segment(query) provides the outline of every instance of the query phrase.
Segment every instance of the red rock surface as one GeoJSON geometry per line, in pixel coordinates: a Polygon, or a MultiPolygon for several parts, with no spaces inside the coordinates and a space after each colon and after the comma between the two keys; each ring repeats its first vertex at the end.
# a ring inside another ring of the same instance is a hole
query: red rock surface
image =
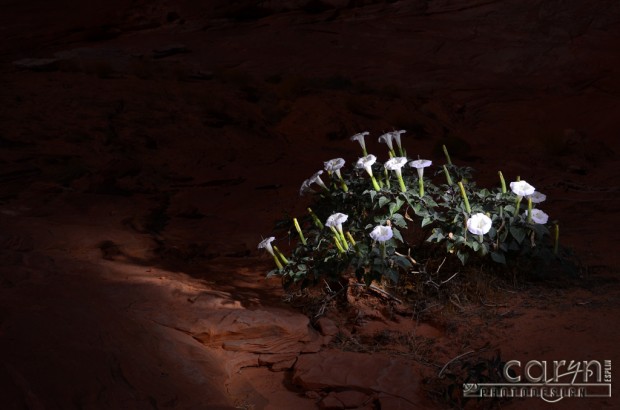
{"type": "MultiPolygon", "coordinates": [[[[355,341],[385,331],[423,335],[434,342],[433,357],[442,364],[472,347],[488,342],[510,359],[618,360],[618,329],[612,325],[620,312],[617,271],[620,103],[620,6],[616,0],[558,2],[538,0],[481,1],[264,1],[133,1],[114,0],[82,2],[29,0],[3,3],[0,24],[0,350],[0,409],[206,409],[229,408],[281,409],[342,408],[427,408],[431,405],[419,385],[422,375],[436,372],[395,354],[342,352],[334,348],[339,332],[355,341]],[[255,248],[285,211],[295,215],[306,207],[297,195],[300,183],[333,156],[354,160],[359,153],[347,136],[369,129],[374,135],[394,127],[406,129],[407,151],[439,160],[441,144],[448,144],[456,161],[476,167],[482,184],[494,184],[498,168],[508,177],[523,176],[548,195],[548,212],[562,224],[562,243],[572,246],[589,268],[583,287],[563,289],[536,288],[522,295],[502,294],[501,304],[468,308],[452,330],[403,318],[391,321],[377,308],[360,309],[357,323],[337,314],[317,325],[284,301],[279,281],[264,279],[271,262],[255,248]]],[[[619,393],[614,383],[612,399],[564,400],[562,408],[616,408],[619,393]]],[[[550,408],[539,400],[510,402],[505,408],[550,408]]]]}

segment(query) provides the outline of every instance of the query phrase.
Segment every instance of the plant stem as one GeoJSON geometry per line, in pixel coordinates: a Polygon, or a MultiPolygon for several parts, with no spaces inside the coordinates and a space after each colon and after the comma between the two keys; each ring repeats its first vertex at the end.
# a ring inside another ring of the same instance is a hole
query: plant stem
{"type": "Polygon", "coordinates": [[[280,258],[283,262],[285,264],[289,264],[289,262],[287,258],[283,255],[277,247],[278,246],[273,246],[273,248],[275,252],[280,258]]]}
{"type": "Polygon", "coordinates": [[[527,222],[531,224],[532,222],[532,199],[530,198],[528,198],[528,213],[527,222]]]}
{"type": "Polygon", "coordinates": [[[397,172],[397,176],[399,183],[401,191],[401,192],[405,193],[406,192],[406,188],[402,175],[403,174],[399,172],[398,174],[397,172]]]}
{"type": "Polygon", "coordinates": [[[499,179],[500,177],[501,187],[501,191],[504,195],[507,191],[507,189],[505,180],[501,171],[498,171],[499,179]]]}
{"type": "Polygon", "coordinates": [[[277,267],[279,270],[283,270],[283,267],[277,256],[274,254],[272,255],[273,257],[277,267]]]}
{"type": "Polygon", "coordinates": [[[317,216],[312,210],[311,208],[307,208],[307,209],[313,220],[313,221],[317,227],[318,228],[321,230],[324,229],[324,225],[323,224],[317,216]]]}
{"type": "Polygon", "coordinates": [[[443,169],[446,179],[448,185],[451,186],[452,186],[453,182],[451,177],[448,171],[446,166],[444,165],[443,164],[443,169]]]}
{"type": "Polygon", "coordinates": [[[419,182],[419,191],[420,197],[423,197],[424,195],[424,184],[422,176],[421,178],[420,176],[418,180],[419,182]]]}
{"type": "Polygon", "coordinates": [[[442,145],[442,148],[446,158],[448,165],[452,165],[452,162],[449,154],[447,149],[445,145],[442,145]]]}
{"type": "Polygon", "coordinates": [[[378,184],[377,181],[373,175],[371,175],[371,179],[373,186],[373,187],[375,190],[375,191],[379,192],[381,189],[378,184]]]}
{"type": "Polygon", "coordinates": [[[463,185],[462,181],[459,181],[458,184],[460,189],[461,195],[464,201],[465,207],[468,214],[471,214],[471,209],[468,198],[463,185]]]}
{"type": "Polygon", "coordinates": [[[303,245],[307,245],[307,243],[300,226],[298,222],[297,218],[293,218],[293,221],[296,229],[300,237],[300,239],[303,245]]]}

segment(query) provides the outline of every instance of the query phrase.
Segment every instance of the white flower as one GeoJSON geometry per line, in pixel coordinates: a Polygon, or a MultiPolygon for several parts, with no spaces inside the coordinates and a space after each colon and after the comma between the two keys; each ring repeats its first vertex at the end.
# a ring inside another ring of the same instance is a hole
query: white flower
{"type": "Polygon", "coordinates": [[[405,157],[393,157],[384,164],[385,168],[391,171],[396,171],[397,174],[399,174],[401,170],[401,169],[407,162],[407,158],[405,157]]]}
{"type": "Polygon", "coordinates": [[[364,168],[369,175],[371,176],[373,175],[371,166],[376,162],[376,158],[377,157],[372,154],[370,154],[366,156],[358,159],[357,166],[359,168],[364,168]]]}
{"type": "Polygon", "coordinates": [[[423,177],[424,169],[425,168],[431,165],[432,165],[432,161],[423,159],[420,159],[409,162],[409,166],[416,168],[420,179],[423,177]]]}
{"type": "Polygon", "coordinates": [[[335,172],[338,177],[341,178],[341,176],[340,169],[344,166],[345,162],[346,161],[342,158],[336,158],[330,160],[326,162],[324,162],[324,168],[327,172],[332,173],[330,172],[335,172]]]}
{"type": "Polygon", "coordinates": [[[392,141],[394,136],[392,132],[388,132],[380,136],[378,140],[379,142],[383,142],[386,143],[390,151],[393,151],[393,143],[392,141]]]}
{"type": "Polygon", "coordinates": [[[511,182],[510,185],[512,192],[518,196],[522,197],[526,196],[531,195],[535,192],[535,188],[523,180],[520,181],[511,182]]]}
{"type": "Polygon", "coordinates": [[[268,237],[260,242],[258,245],[258,249],[264,249],[273,256],[275,257],[274,251],[272,247],[271,242],[275,240],[275,237],[268,237]]]}
{"type": "Polygon", "coordinates": [[[483,235],[487,233],[490,229],[492,225],[491,219],[486,215],[482,213],[476,213],[470,217],[467,221],[467,228],[470,233],[477,235],[483,235]]]}
{"type": "Polygon", "coordinates": [[[536,203],[537,204],[545,201],[546,199],[546,195],[541,193],[537,191],[536,191],[527,197],[530,199],[531,199],[532,203],[536,203]]]}
{"type": "Polygon", "coordinates": [[[370,133],[366,131],[366,132],[357,133],[350,138],[351,141],[356,141],[360,144],[361,148],[365,151],[366,150],[365,141],[365,136],[369,134],[370,133]]]}
{"type": "Polygon", "coordinates": [[[307,179],[302,183],[299,193],[302,197],[305,193],[310,192],[312,191],[310,187],[310,181],[311,180],[307,179]]]}
{"type": "MultiPolygon", "coordinates": [[[[537,209],[532,209],[532,221],[538,224],[546,224],[548,221],[548,214],[547,214],[541,210],[537,209]]],[[[528,211],[526,210],[523,217],[527,218],[528,216],[528,211]]]]}
{"type": "Polygon", "coordinates": [[[391,226],[387,226],[377,225],[369,235],[373,240],[381,242],[385,242],[393,237],[393,232],[391,226]]]}
{"type": "Polygon", "coordinates": [[[320,176],[323,172],[322,170],[319,170],[312,176],[308,179],[303,182],[301,187],[300,190],[300,195],[302,195],[306,192],[311,191],[310,186],[311,184],[315,183],[320,186],[325,190],[329,190],[323,181],[320,176]]]}
{"type": "Polygon", "coordinates": [[[340,213],[335,213],[328,217],[328,218],[325,224],[327,227],[331,227],[335,228],[339,231],[338,232],[342,234],[342,224],[348,219],[348,215],[340,213]]]}
{"type": "Polygon", "coordinates": [[[394,141],[396,141],[398,147],[401,148],[401,134],[406,133],[406,130],[402,130],[398,131],[393,131],[392,134],[394,141]]]}

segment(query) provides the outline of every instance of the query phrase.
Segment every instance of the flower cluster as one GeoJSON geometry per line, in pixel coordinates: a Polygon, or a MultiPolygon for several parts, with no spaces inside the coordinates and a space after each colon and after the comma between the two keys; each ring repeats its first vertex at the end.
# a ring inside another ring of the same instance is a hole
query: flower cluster
{"type": "Polygon", "coordinates": [[[377,139],[388,147],[387,158],[382,164],[375,155],[368,153],[366,141],[369,131],[356,134],[350,138],[361,146],[362,155],[348,167],[344,158],[325,160],[324,167],[302,183],[299,195],[310,194],[312,203],[307,215],[283,222],[283,226],[294,226],[299,241],[287,259],[272,243],[275,237],[264,239],[258,246],[270,253],[277,267],[269,274],[278,274],[294,282],[311,283],[326,275],[341,275],[350,271],[367,283],[383,278],[398,282],[399,276],[414,271],[414,265],[434,256],[438,245],[442,243],[448,256],[457,257],[464,265],[472,256],[479,264],[489,260],[502,264],[522,261],[525,257],[533,260],[552,256],[558,252],[558,225],[554,222],[555,236],[549,232],[549,215],[534,206],[544,202],[547,197],[518,176],[508,190],[502,173],[498,172],[500,183],[493,189],[479,189],[471,178],[471,168],[455,166],[444,146],[446,162],[429,175],[433,162],[429,160],[408,158],[401,138],[405,130],[384,133],[377,139]]]}

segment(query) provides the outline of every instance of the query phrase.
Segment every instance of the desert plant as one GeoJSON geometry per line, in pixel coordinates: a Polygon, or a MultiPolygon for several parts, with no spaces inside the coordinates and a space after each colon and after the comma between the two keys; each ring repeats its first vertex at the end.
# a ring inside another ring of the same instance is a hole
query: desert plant
{"type": "Polygon", "coordinates": [[[432,161],[423,159],[408,159],[400,137],[406,131],[392,131],[379,136],[379,141],[387,144],[389,159],[381,164],[375,155],[368,153],[365,140],[369,133],[365,132],[354,135],[351,140],[359,143],[363,155],[351,168],[341,157],[326,161],[323,168],[302,183],[300,193],[311,197],[307,215],[282,221],[277,225],[297,232],[299,240],[288,258],[270,244],[276,237],[262,241],[259,247],[269,250],[277,265],[268,275],[282,275],[286,283],[301,281],[306,284],[325,276],[337,278],[350,271],[367,284],[384,278],[397,283],[401,274],[413,271],[415,266],[425,259],[439,256],[459,259],[462,264],[494,262],[498,264],[525,269],[557,258],[559,227],[556,222],[550,223],[548,215],[535,207],[547,198],[531,185],[518,177],[507,186],[502,173],[498,171],[498,187],[480,189],[472,179],[472,168],[454,165],[444,145],[446,161],[431,174],[432,161]]]}

